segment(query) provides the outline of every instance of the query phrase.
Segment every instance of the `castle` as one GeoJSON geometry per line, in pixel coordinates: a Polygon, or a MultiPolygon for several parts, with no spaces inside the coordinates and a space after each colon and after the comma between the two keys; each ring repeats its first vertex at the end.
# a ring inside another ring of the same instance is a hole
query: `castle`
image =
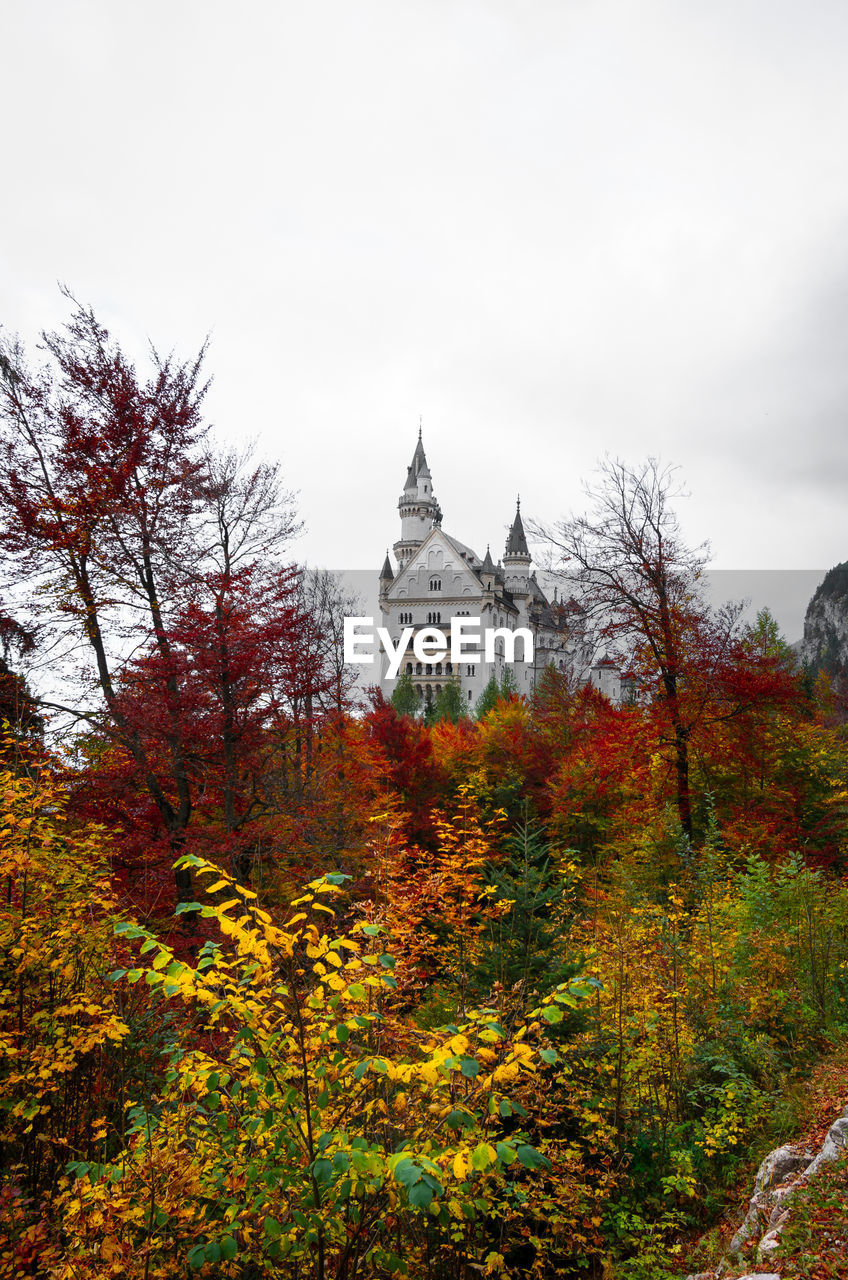
{"type": "MultiPolygon", "coordinates": [[[[488,662],[482,645],[464,655],[462,663],[454,664],[448,659],[418,662],[410,643],[400,662],[399,673],[409,673],[424,704],[434,701],[447,682],[458,681],[463,701],[471,709],[493,676],[500,682],[509,666],[518,693],[531,694],[542,671],[549,665],[579,681],[592,680],[608,697],[619,698],[618,673],[613,663],[605,659],[593,665],[579,605],[548,599],[531,568],[531,560],[518,502],[501,560],[494,564],[488,547],[482,559],[469,547],[444,531],[420,432],[398,506],[401,524],[400,538],[392,545],[397,568],[393,569],[388,552],[379,578],[379,600],[383,624],[397,645],[406,627],[414,633],[429,625],[449,630],[452,617],[480,618],[481,629],[528,630],[533,638],[532,655],[517,636],[513,661],[509,661],[503,636],[494,640],[494,650],[488,662]]],[[[379,686],[389,698],[398,682],[387,677],[388,658],[383,656],[379,686]]]]}

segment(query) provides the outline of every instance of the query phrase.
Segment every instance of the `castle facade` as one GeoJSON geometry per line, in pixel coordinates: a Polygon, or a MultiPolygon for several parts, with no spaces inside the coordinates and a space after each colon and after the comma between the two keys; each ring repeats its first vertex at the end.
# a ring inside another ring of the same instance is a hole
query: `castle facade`
{"type": "Polygon", "coordinates": [[[413,630],[394,680],[387,677],[388,658],[383,654],[380,685],[386,697],[390,697],[401,674],[408,673],[424,703],[432,702],[448,681],[458,682],[463,702],[471,709],[493,676],[501,682],[509,667],[518,693],[529,695],[548,664],[578,680],[591,679],[611,697],[617,691],[602,686],[618,675],[599,662],[593,669],[579,605],[549,599],[535,577],[518,501],[502,557],[495,564],[488,547],[484,558],[444,529],[420,432],[398,504],[401,536],[393,543],[394,568],[388,550],[379,580],[379,601],[383,623],[396,647],[407,630],[413,630]],[[449,655],[440,660],[420,662],[412,650],[415,634],[427,626],[437,626],[448,634],[452,618],[480,618],[480,631],[529,631],[534,643],[529,654],[520,636],[515,637],[514,660],[509,661],[509,644],[504,636],[496,637],[489,661],[482,644],[464,654],[462,663],[451,663],[449,655]]]}

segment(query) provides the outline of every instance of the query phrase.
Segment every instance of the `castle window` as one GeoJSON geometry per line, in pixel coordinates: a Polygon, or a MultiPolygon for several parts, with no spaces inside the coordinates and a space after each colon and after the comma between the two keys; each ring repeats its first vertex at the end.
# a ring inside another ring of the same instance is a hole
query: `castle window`
{"type": "Polygon", "coordinates": [[[419,661],[416,665],[415,672],[418,676],[422,674],[422,665],[419,661]]]}
{"type": "Polygon", "coordinates": [[[472,699],[472,691],[468,689],[468,700],[471,701],[472,699]]]}
{"type": "Polygon", "coordinates": [[[440,676],[442,673],[442,666],[441,662],[437,662],[435,668],[435,674],[440,676]]]}
{"type": "Polygon", "coordinates": [[[432,591],[441,591],[442,585],[441,578],[432,577],[429,582],[429,589],[432,591]]]}
{"type": "Polygon", "coordinates": [[[469,664],[467,667],[467,675],[471,677],[475,676],[476,672],[476,666],[469,664]]]}
{"type": "Polygon", "coordinates": [[[407,673],[411,675],[413,671],[413,665],[411,662],[407,662],[406,669],[407,673]]]}
{"type": "Polygon", "coordinates": [[[445,674],[449,675],[453,674],[453,670],[451,662],[447,662],[445,665],[445,674]]]}

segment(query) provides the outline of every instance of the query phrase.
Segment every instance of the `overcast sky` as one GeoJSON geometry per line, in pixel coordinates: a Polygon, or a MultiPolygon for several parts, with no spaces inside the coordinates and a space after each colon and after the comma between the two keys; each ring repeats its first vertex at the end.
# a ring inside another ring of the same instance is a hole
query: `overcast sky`
{"type": "Polygon", "coordinates": [[[709,537],[718,568],[823,569],[847,558],[848,372],[848,5],[842,0],[490,0],[346,0],[269,3],[8,1],[3,5],[0,86],[3,111],[0,322],[29,342],[66,313],[55,282],[64,280],[135,351],[149,339],[189,355],[211,331],[209,416],[231,440],[255,436],[264,454],[281,460],[308,527],[299,554],[329,567],[377,568],[398,531],[396,505],[422,416],[426,448],[447,532],[499,554],[518,490],[525,514],[551,520],[581,505],[580,484],[604,450],[637,461],[652,453],[680,465],[692,495],[680,512],[692,542],[709,537]]]}

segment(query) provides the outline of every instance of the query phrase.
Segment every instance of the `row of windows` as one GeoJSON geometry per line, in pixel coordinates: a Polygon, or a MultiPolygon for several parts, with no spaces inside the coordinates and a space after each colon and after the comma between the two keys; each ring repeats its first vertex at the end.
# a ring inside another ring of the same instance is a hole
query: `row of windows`
{"type": "MultiPolygon", "coordinates": [[[[402,626],[413,625],[413,613],[410,611],[404,611],[398,614],[398,623],[402,626]]],[[[427,616],[427,623],[441,622],[441,611],[434,612],[430,611],[427,616]]],[[[471,615],[469,610],[457,610],[453,616],[467,617],[471,615]]]]}
{"type": "Polygon", "coordinates": [[[429,589],[432,591],[440,591],[442,587],[442,583],[441,578],[433,577],[429,580],[429,589]]]}
{"type": "MultiPolygon", "coordinates": [[[[406,667],[406,672],[411,675],[414,674],[419,675],[426,674],[439,676],[443,674],[448,675],[453,675],[453,664],[450,662],[444,662],[444,670],[442,663],[428,664],[417,663],[407,662],[406,667]],[[432,671],[427,668],[433,667],[432,671]]],[[[472,664],[466,664],[466,672],[468,676],[473,677],[476,673],[476,665],[472,664]]]]}

